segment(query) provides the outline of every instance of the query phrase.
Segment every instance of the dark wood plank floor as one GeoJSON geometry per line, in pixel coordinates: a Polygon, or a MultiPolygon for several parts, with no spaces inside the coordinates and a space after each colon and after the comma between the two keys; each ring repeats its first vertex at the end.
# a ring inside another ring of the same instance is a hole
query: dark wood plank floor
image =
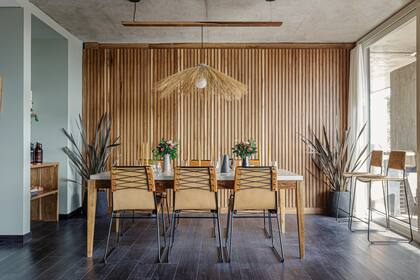
{"type": "Polygon", "coordinates": [[[333,218],[321,216],[306,216],[306,259],[301,261],[298,257],[298,243],[294,216],[287,216],[287,232],[284,239],[286,260],[284,264],[280,264],[270,248],[269,241],[264,237],[261,220],[237,220],[234,238],[233,261],[229,264],[217,263],[216,241],[211,236],[211,220],[182,220],[178,230],[177,237],[170,264],[156,264],[155,225],[150,220],[139,220],[129,228],[116,251],[109,258],[109,263],[105,266],[101,261],[104,250],[107,220],[103,219],[97,222],[94,259],[85,258],[85,220],[79,217],[58,223],[33,223],[33,242],[23,246],[0,244],[0,279],[180,279],[359,279],[420,279],[420,250],[416,247],[408,244],[388,245],[368,245],[365,233],[350,233],[344,224],[337,224],[333,218]]]}

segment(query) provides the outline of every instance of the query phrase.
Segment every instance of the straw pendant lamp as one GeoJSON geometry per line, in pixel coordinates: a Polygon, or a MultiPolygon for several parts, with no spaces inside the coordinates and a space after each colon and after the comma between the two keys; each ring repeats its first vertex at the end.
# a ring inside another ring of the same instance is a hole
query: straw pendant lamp
{"type": "MultiPolygon", "coordinates": [[[[247,90],[247,86],[243,83],[225,74],[206,64],[201,63],[193,67],[183,70],[165,78],[154,85],[154,90],[160,93],[160,98],[165,98],[174,95],[184,95],[199,94],[204,96],[209,95],[219,96],[227,100],[240,100],[247,90]]],[[[200,60],[204,62],[203,55],[203,26],[201,26],[201,39],[200,60]]]]}

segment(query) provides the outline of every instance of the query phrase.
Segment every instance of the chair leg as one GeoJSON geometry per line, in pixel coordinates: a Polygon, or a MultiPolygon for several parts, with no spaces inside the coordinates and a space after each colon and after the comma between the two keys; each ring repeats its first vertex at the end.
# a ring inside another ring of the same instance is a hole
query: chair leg
{"type": "Polygon", "coordinates": [[[169,197],[167,193],[166,192],[165,204],[166,202],[167,215],[168,225],[171,226],[170,210],[169,205],[169,200],[168,196],[169,197]]]}
{"type": "Polygon", "coordinates": [[[272,225],[272,215],[270,210],[268,210],[268,218],[269,228],[269,232],[271,240],[272,246],[274,249],[274,239],[272,225]]]}
{"type": "Polygon", "coordinates": [[[231,212],[230,214],[230,209],[228,209],[227,218],[227,224],[225,236],[225,246],[227,249],[228,244],[227,246],[229,234],[230,222],[230,218],[231,212]]]}
{"type": "Polygon", "coordinates": [[[161,207],[161,211],[162,227],[162,231],[164,239],[164,244],[165,248],[167,244],[166,237],[166,232],[167,230],[165,221],[164,212],[164,208],[162,203],[161,207]]]}
{"type": "Polygon", "coordinates": [[[348,226],[351,232],[352,230],[353,232],[352,228],[354,213],[354,207],[356,194],[357,182],[355,181],[353,186],[353,180],[355,179],[351,179],[351,187],[350,191],[354,193],[351,196],[350,203],[351,207],[349,211],[349,224],[348,226]]]}
{"type": "Polygon", "coordinates": [[[178,226],[180,221],[179,216],[179,214],[177,214],[175,218],[176,218],[176,221],[175,228],[179,227],[178,226]]]}
{"type": "Polygon", "coordinates": [[[175,235],[175,227],[176,213],[174,210],[172,214],[171,232],[171,237],[170,248],[172,248],[174,243],[175,235]]]}
{"type": "Polygon", "coordinates": [[[218,210],[216,215],[217,223],[217,227],[219,242],[219,256],[222,263],[224,263],[223,249],[222,246],[222,239],[220,223],[220,214],[218,210]]]}
{"type": "Polygon", "coordinates": [[[282,234],[280,225],[279,218],[281,214],[279,210],[277,210],[277,214],[276,219],[278,230],[279,235],[279,239],[281,254],[280,252],[281,262],[284,262],[284,251],[282,239],[282,234]]]}
{"type": "Polygon", "coordinates": [[[216,238],[216,223],[217,215],[219,215],[215,213],[211,214],[213,215],[213,220],[212,218],[213,222],[212,235],[213,238],[216,238]]]}
{"type": "Polygon", "coordinates": [[[122,222],[123,224],[124,219],[120,219],[119,218],[121,215],[121,213],[117,213],[119,214],[116,214],[116,218],[119,219],[119,222],[117,225],[118,229],[117,230],[117,245],[119,245],[121,237],[122,237],[122,233],[123,227],[122,222]]]}
{"type": "Polygon", "coordinates": [[[368,187],[368,225],[367,238],[370,243],[372,243],[370,239],[370,227],[372,216],[372,211],[371,190],[371,182],[369,182],[368,187]]]}
{"type": "Polygon", "coordinates": [[[233,228],[233,219],[234,213],[232,209],[232,212],[230,216],[230,229],[228,229],[229,236],[228,234],[229,241],[228,256],[228,262],[230,262],[232,257],[232,244],[233,228]]]}
{"type": "Polygon", "coordinates": [[[112,224],[114,216],[114,212],[112,212],[111,215],[108,231],[106,246],[104,255],[103,260],[103,261],[106,265],[107,261],[107,257],[109,242],[112,228],[112,224]]]}
{"type": "MultiPolygon", "coordinates": [[[[384,200],[384,205],[386,221],[386,227],[389,228],[390,226],[389,221],[389,217],[388,200],[388,194],[386,192],[384,183],[382,180],[382,188],[384,200]]],[[[388,181],[386,184],[388,185],[388,181]]]]}
{"type": "Polygon", "coordinates": [[[266,238],[271,238],[270,232],[267,230],[266,223],[266,210],[263,210],[263,215],[264,215],[263,219],[264,227],[264,232],[266,236],[266,238]]]}
{"type": "Polygon", "coordinates": [[[157,245],[158,259],[160,264],[162,262],[161,255],[161,254],[160,231],[159,215],[158,208],[156,211],[156,217],[155,215],[156,223],[156,229],[157,245]]]}
{"type": "Polygon", "coordinates": [[[410,238],[409,242],[410,244],[413,240],[413,237],[412,224],[410,212],[409,205],[407,190],[406,178],[403,182],[404,187],[405,197],[407,209],[408,218],[409,222],[410,234],[410,238]]]}

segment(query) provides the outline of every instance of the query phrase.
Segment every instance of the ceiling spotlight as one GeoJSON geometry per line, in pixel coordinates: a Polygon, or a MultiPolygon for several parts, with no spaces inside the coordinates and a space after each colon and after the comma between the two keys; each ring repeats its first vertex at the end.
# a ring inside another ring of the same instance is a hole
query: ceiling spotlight
{"type": "Polygon", "coordinates": [[[410,56],[415,57],[416,57],[416,54],[418,53],[414,52],[410,54],[410,56]]]}

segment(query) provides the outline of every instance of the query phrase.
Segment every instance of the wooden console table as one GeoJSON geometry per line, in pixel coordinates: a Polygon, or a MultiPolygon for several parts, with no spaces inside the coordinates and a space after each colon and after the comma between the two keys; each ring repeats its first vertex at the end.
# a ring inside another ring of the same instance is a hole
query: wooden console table
{"type": "Polygon", "coordinates": [[[44,190],[36,192],[34,195],[31,195],[31,220],[44,221],[58,221],[59,217],[59,212],[58,205],[59,207],[58,197],[59,193],[58,186],[58,173],[59,163],[44,163],[42,164],[31,164],[31,190],[36,187],[42,187],[44,190]]]}

